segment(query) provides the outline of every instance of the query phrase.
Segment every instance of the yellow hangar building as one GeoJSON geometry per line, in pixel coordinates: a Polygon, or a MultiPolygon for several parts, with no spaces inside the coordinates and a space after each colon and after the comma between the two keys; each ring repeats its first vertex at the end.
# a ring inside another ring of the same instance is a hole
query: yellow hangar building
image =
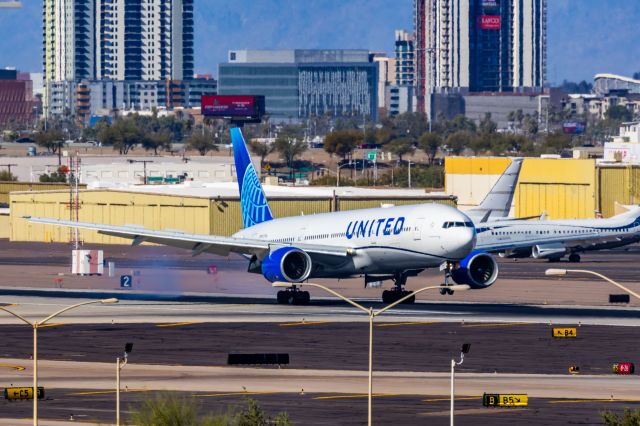
{"type": "MultiPolygon", "coordinates": [[[[620,212],[620,205],[637,204],[640,200],[640,166],[617,163],[598,163],[592,159],[526,158],[523,163],[516,190],[512,212],[513,217],[528,217],[546,213],[549,219],[569,219],[603,217],[610,217],[620,212]]],[[[448,157],[445,162],[445,185],[447,194],[457,194],[459,207],[462,211],[480,203],[488,191],[512,161],[508,158],[500,157],[448,157]]]]}

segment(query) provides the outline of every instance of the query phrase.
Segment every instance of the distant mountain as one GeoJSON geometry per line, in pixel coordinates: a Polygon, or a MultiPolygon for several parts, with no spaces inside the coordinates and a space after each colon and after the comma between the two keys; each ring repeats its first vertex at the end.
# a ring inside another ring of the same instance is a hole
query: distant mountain
{"type": "MultiPolygon", "coordinates": [[[[250,48],[361,48],[392,53],[395,29],[413,29],[412,9],[414,0],[196,0],[196,71],[216,73],[218,63],[226,61],[227,50],[250,48]]],[[[635,0],[549,0],[549,78],[552,82],[591,80],[594,74],[600,72],[612,72],[630,76],[640,70],[640,17],[640,8],[635,0]]],[[[41,71],[41,0],[23,0],[24,6],[21,10],[0,9],[0,67],[13,66],[26,70],[41,71]]]]}

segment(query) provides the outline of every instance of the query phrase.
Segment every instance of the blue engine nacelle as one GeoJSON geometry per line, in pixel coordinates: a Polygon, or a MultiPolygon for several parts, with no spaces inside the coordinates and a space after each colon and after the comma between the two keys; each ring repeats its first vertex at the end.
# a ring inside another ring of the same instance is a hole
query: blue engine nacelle
{"type": "Polygon", "coordinates": [[[485,252],[474,251],[461,261],[459,267],[453,269],[451,276],[456,283],[462,285],[467,284],[473,289],[483,289],[492,285],[496,280],[498,276],[498,265],[493,256],[485,252]]]}
{"type": "Polygon", "coordinates": [[[298,283],[307,279],[311,273],[312,263],[310,256],[304,251],[294,247],[283,247],[272,252],[262,261],[261,270],[265,278],[271,282],[281,281],[294,283],[298,283]]]}

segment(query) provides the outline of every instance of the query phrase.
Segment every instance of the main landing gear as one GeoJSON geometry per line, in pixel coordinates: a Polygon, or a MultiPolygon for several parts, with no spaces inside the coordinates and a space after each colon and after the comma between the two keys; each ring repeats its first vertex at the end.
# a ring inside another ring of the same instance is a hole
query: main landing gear
{"type": "MultiPolygon", "coordinates": [[[[407,273],[401,273],[396,275],[393,279],[394,283],[394,288],[391,290],[387,290],[383,291],[382,298],[383,303],[389,304],[397,301],[402,298],[413,293],[410,291],[404,290],[403,286],[406,284],[407,278],[407,273]]],[[[407,304],[411,304],[415,303],[415,296],[411,296],[402,303],[407,304]]]]}
{"type": "Polygon", "coordinates": [[[568,258],[569,262],[575,263],[579,263],[581,260],[581,258],[579,254],[575,253],[571,253],[568,258]]]}
{"type": "Polygon", "coordinates": [[[277,301],[279,304],[300,305],[309,305],[310,301],[310,296],[309,292],[300,290],[295,286],[289,289],[283,290],[277,292],[277,301]]]}

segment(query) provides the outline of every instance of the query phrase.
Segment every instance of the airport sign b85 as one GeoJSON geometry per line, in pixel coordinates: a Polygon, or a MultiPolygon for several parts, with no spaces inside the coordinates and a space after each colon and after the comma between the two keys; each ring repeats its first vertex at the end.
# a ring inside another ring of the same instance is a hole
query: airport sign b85
{"type": "Polygon", "coordinates": [[[486,392],[483,396],[483,406],[488,407],[519,407],[528,406],[528,394],[486,394],[486,392]]]}
{"type": "Polygon", "coordinates": [[[577,337],[577,332],[576,328],[553,328],[552,332],[552,336],[555,338],[573,338],[577,337]]]}
{"type": "MultiPolygon", "coordinates": [[[[29,400],[33,399],[33,387],[13,387],[9,388],[5,388],[4,395],[5,399],[10,400],[29,400]]],[[[38,387],[37,395],[38,399],[44,399],[44,387],[38,387]]]]}

